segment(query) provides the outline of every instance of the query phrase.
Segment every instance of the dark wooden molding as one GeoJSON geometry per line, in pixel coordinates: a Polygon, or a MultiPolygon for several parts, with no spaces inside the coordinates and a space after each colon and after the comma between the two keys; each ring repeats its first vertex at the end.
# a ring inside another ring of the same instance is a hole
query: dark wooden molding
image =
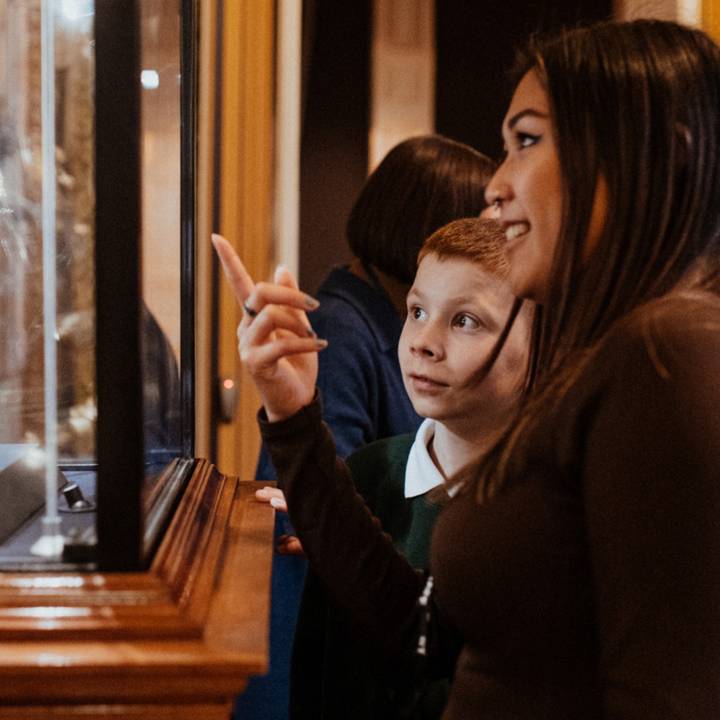
{"type": "Polygon", "coordinates": [[[103,570],[133,571],[142,568],[142,546],[141,487],[144,469],[141,345],[141,278],[140,274],[141,182],[140,52],[138,0],[104,0],[95,6],[94,21],[95,90],[94,94],[95,174],[95,352],[97,407],[96,455],[98,472],[97,493],[98,566],[103,570]]]}
{"type": "Polygon", "coordinates": [[[255,484],[220,474],[207,461],[198,461],[188,486],[149,571],[141,573],[0,573],[0,718],[79,717],[105,717],[91,709],[106,707],[107,717],[148,718],[227,718],[233,697],[243,689],[248,677],[267,670],[273,509],[254,499],[255,484]]]}

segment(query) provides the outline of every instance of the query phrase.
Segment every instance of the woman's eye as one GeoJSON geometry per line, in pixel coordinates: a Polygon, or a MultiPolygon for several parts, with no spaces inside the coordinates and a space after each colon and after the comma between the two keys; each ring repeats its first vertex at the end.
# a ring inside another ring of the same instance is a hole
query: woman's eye
{"type": "Polygon", "coordinates": [[[518,132],[516,135],[516,140],[518,148],[526,148],[536,144],[539,141],[540,137],[539,135],[535,135],[528,133],[518,132]]]}
{"type": "Polygon", "coordinates": [[[422,308],[417,306],[410,307],[410,314],[413,319],[417,320],[421,320],[425,318],[425,312],[422,308]]]}
{"type": "Polygon", "coordinates": [[[464,313],[455,317],[453,321],[453,326],[463,329],[467,329],[471,330],[478,329],[480,325],[479,321],[471,315],[465,314],[464,313]]]}

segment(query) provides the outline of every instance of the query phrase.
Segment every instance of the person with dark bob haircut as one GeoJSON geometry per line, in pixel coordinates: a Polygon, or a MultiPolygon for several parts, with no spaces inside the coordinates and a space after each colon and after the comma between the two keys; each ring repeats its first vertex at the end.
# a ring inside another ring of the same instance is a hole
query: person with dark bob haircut
{"type": "Polygon", "coordinates": [[[486,186],[495,165],[487,158],[463,144],[438,135],[430,135],[411,138],[394,146],[367,180],[350,213],[346,230],[349,246],[356,258],[372,266],[409,287],[415,275],[418,252],[424,240],[439,228],[458,218],[477,216],[484,207],[484,199],[478,196],[478,191],[486,186]]]}
{"type": "MultiPolygon", "coordinates": [[[[328,350],[320,358],[318,385],[324,397],[325,419],[333,431],[339,454],[344,458],[369,442],[417,430],[420,420],[405,393],[397,357],[397,347],[404,319],[406,295],[414,278],[418,253],[426,237],[455,218],[476,217],[486,208],[485,189],[496,166],[490,159],[468,146],[437,134],[409,138],[392,148],[367,179],[349,215],[345,234],[355,259],[348,265],[333,269],[317,291],[320,308],[312,315],[312,326],[316,333],[329,341],[328,350]]],[[[255,475],[260,481],[277,477],[264,448],[255,475]]]]}
{"type": "Polygon", "coordinates": [[[352,612],[366,640],[387,663],[388,673],[431,672],[439,663],[451,661],[455,632],[463,638],[444,719],[716,720],[720,715],[720,318],[720,50],[705,33],[671,22],[640,20],[575,29],[533,43],[519,65],[518,81],[502,129],[507,154],[488,187],[487,198],[499,210],[514,293],[536,302],[529,371],[518,413],[494,449],[473,470],[437,519],[430,552],[431,579],[426,583],[396,551],[359,502],[336,519],[324,505],[331,489],[347,483],[347,469],[335,456],[332,438],[323,424],[314,384],[318,338],[302,337],[302,294],[288,275],[279,276],[280,285],[254,287],[247,277],[237,284],[239,298],[275,319],[268,325],[242,320],[240,347],[265,403],[260,425],[286,489],[291,516],[312,562],[335,561],[327,578],[335,598],[352,612]],[[311,506],[323,509],[323,530],[297,522],[311,506]],[[291,330],[293,337],[272,340],[266,332],[273,326],[291,330]],[[415,647],[423,665],[413,665],[415,647]]]}

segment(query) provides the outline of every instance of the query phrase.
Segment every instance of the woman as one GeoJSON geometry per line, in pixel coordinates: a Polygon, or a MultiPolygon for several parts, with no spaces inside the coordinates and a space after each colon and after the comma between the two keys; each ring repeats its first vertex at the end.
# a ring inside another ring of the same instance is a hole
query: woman
{"type": "MultiPolygon", "coordinates": [[[[361,570],[338,562],[332,589],[356,615],[396,669],[407,663],[419,629],[429,616],[428,637],[420,636],[430,663],[453,659],[447,643],[456,629],[463,639],[446,718],[718,718],[720,714],[720,413],[720,352],[720,285],[718,267],[720,228],[720,51],[705,34],[670,22],[637,21],[573,30],[529,49],[503,128],[508,153],[488,189],[488,199],[498,206],[506,232],[511,281],[517,293],[538,301],[525,402],[504,439],[438,519],[430,554],[436,589],[425,611],[417,601],[422,583],[359,510],[344,516],[343,531],[365,547],[365,565],[383,568],[384,581],[362,593],[361,570]]],[[[309,351],[316,338],[263,343],[252,325],[242,327],[241,347],[263,396],[268,419],[262,423],[266,441],[276,455],[293,515],[293,486],[309,493],[303,502],[321,503],[329,484],[344,481],[313,397],[313,354],[282,356],[289,351],[309,351]],[[296,389],[291,402],[281,400],[280,384],[296,389]]],[[[286,316],[277,303],[300,306],[290,287],[253,292],[246,283],[242,293],[250,306],[286,316]]],[[[307,555],[331,552],[308,542],[307,555]]]]}

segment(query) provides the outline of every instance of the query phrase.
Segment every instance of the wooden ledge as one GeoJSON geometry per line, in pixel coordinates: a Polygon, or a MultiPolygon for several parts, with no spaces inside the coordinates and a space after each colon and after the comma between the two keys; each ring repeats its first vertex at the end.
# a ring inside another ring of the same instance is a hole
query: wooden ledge
{"type": "MultiPolygon", "coordinates": [[[[187,710],[198,701],[212,714],[211,707],[227,709],[233,697],[243,689],[249,675],[265,672],[268,667],[270,586],[274,510],[254,499],[255,484],[219,474],[207,461],[198,461],[188,486],[148,573],[0,573],[0,718],[42,717],[43,708],[56,708],[48,717],[87,717],[93,704],[109,704],[131,717],[156,717],[137,710],[149,702],[162,718],[165,705],[179,703],[187,710]]],[[[127,716],[109,713],[107,717],[127,716]]]]}

